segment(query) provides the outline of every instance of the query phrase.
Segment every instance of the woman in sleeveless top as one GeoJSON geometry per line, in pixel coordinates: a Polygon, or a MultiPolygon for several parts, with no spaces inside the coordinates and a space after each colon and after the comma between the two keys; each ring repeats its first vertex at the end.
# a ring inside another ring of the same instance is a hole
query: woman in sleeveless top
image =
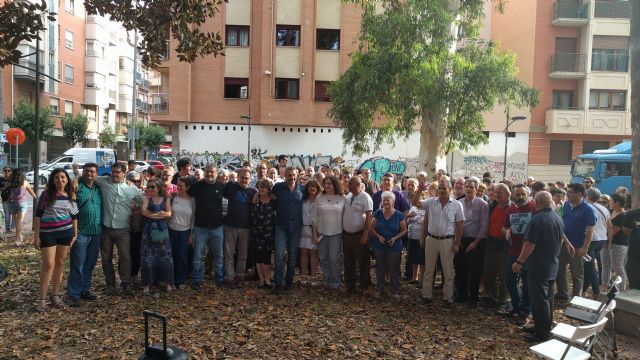
{"type": "Polygon", "coordinates": [[[144,198],[142,206],[142,214],[144,218],[144,227],[142,239],[141,254],[141,281],[143,288],[143,293],[146,297],[150,295],[150,287],[156,283],[164,283],[168,292],[172,289],[174,282],[174,267],[170,241],[169,237],[167,221],[171,216],[171,204],[167,199],[166,192],[162,179],[154,179],[149,181],[147,188],[148,193],[148,197],[144,198]]]}
{"type": "MultiPolygon", "coordinates": [[[[22,229],[24,217],[27,211],[28,203],[27,193],[31,195],[34,199],[37,197],[28,182],[26,181],[22,170],[18,168],[13,170],[8,185],[9,191],[8,206],[9,210],[15,224],[16,230],[16,245],[18,246],[22,245],[23,236],[22,235],[22,229]]],[[[9,216],[7,213],[5,216],[9,216]]]]}

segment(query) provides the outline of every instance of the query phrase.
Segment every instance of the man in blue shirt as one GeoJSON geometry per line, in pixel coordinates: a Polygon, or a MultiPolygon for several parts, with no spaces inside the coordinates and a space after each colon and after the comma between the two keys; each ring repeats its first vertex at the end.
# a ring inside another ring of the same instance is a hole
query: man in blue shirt
{"type": "Polygon", "coordinates": [[[277,183],[272,187],[272,196],[276,201],[276,212],[275,249],[276,254],[275,265],[275,292],[278,293],[284,290],[290,290],[293,286],[293,279],[298,259],[298,248],[302,225],[302,203],[304,187],[297,183],[298,170],[292,167],[287,167],[285,171],[285,181],[277,183]],[[287,254],[287,270],[283,288],[283,279],[285,255],[285,250],[287,254]]]}
{"type": "Polygon", "coordinates": [[[561,301],[569,301],[566,266],[570,266],[572,277],[572,296],[580,296],[583,286],[584,276],[583,257],[587,252],[592,239],[596,217],[593,208],[585,201],[584,196],[586,191],[584,185],[579,183],[573,183],[568,185],[567,196],[568,200],[564,206],[563,213],[564,231],[566,236],[575,249],[575,254],[571,257],[564,247],[560,253],[558,273],[556,277],[557,289],[556,300],[561,301]]]}

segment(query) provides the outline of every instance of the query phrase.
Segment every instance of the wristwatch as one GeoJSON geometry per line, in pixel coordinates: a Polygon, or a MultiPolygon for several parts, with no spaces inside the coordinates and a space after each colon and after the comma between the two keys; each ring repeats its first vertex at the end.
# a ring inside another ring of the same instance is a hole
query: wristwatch
{"type": "Polygon", "coordinates": [[[522,266],[525,264],[519,261],[518,260],[517,258],[515,261],[515,262],[520,265],[522,266]]]}

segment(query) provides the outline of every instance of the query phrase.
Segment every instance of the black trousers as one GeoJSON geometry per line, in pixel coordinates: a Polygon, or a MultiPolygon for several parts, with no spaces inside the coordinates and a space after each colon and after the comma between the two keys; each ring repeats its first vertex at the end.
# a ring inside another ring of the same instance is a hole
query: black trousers
{"type": "Polygon", "coordinates": [[[528,290],[529,302],[531,307],[533,319],[535,324],[534,329],[536,334],[542,336],[546,336],[550,334],[553,319],[554,299],[554,290],[555,279],[549,280],[548,278],[533,274],[530,270],[527,275],[528,277],[528,290]]]}
{"type": "Polygon", "coordinates": [[[461,240],[461,244],[459,252],[454,257],[455,281],[455,285],[457,293],[457,301],[465,301],[469,300],[478,302],[478,298],[480,279],[482,274],[484,253],[483,241],[480,241],[479,245],[473,250],[467,253],[466,249],[476,238],[464,237],[461,240]]]}
{"type": "Polygon", "coordinates": [[[141,246],[142,232],[130,232],[130,243],[131,265],[131,276],[137,276],[139,272],[141,259],[141,246]]]}

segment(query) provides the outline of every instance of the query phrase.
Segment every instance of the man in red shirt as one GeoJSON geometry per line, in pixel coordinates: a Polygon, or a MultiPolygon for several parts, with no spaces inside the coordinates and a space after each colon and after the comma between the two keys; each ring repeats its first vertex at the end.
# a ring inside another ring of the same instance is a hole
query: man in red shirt
{"type": "Polygon", "coordinates": [[[525,234],[528,228],[528,226],[536,211],[535,202],[529,199],[529,188],[523,184],[516,184],[513,188],[513,198],[514,202],[506,211],[505,222],[502,230],[510,244],[507,252],[505,272],[505,278],[507,289],[511,297],[511,302],[512,308],[511,315],[516,321],[517,325],[525,325],[527,317],[530,313],[530,307],[528,299],[526,266],[523,266],[519,274],[512,271],[512,266],[519,256],[522,249],[525,234]],[[519,285],[521,277],[523,284],[522,290],[519,285]]]}
{"type": "Polygon", "coordinates": [[[484,245],[483,277],[484,289],[486,297],[483,307],[488,308],[495,308],[505,303],[506,299],[506,289],[505,285],[504,268],[507,246],[502,229],[504,223],[506,210],[510,205],[510,199],[511,193],[509,187],[504,184],[500,183],[495,185],[494,195],[496,200],[489,203],[489,228],[484,245]]]}

